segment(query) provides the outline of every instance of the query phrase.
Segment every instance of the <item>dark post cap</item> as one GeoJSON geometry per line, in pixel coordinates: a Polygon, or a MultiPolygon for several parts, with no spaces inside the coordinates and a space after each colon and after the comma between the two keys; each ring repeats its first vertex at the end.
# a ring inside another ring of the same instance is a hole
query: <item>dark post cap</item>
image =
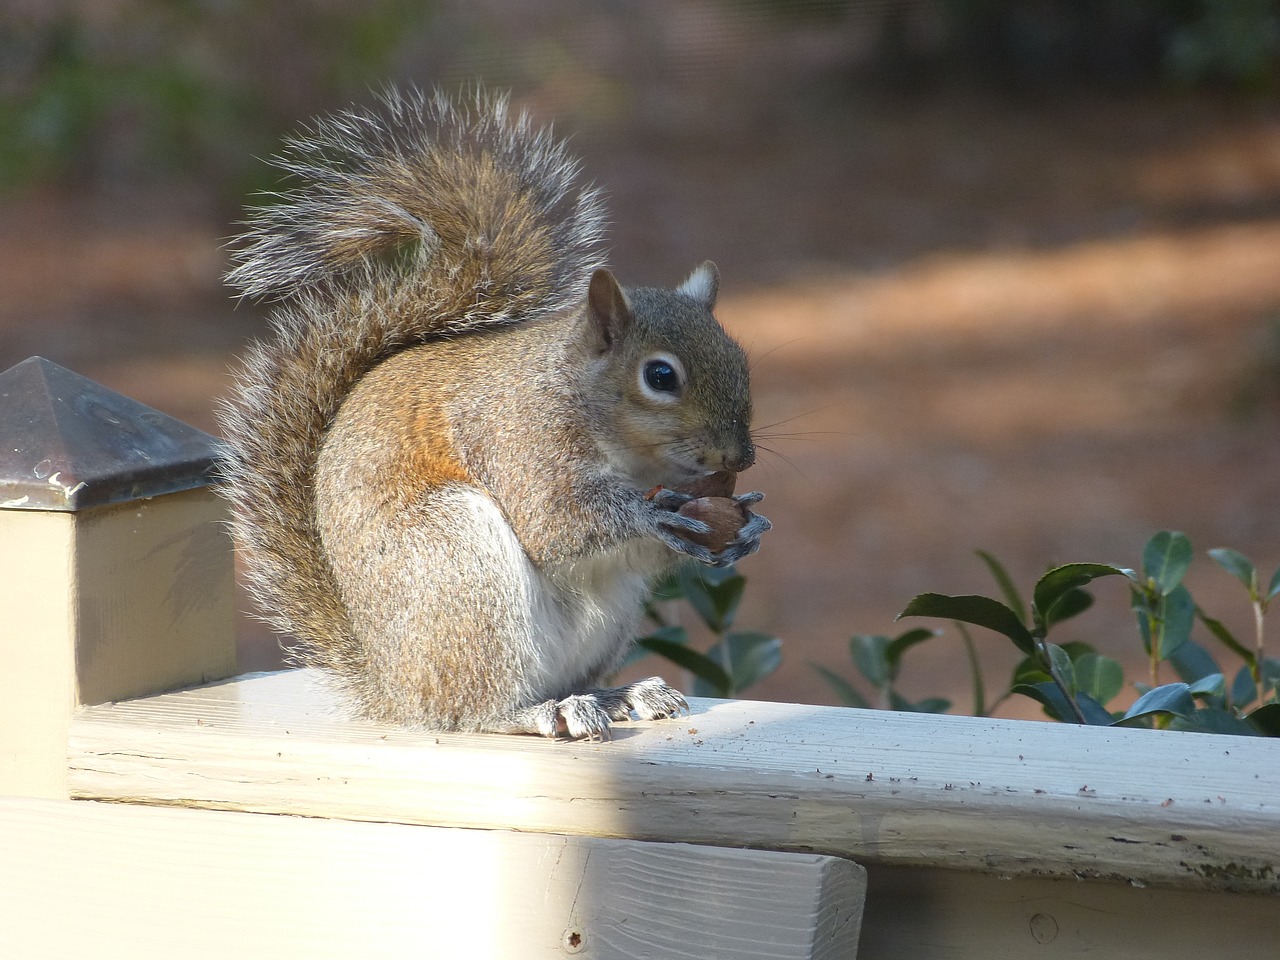
{"type": "Polygon", "coordinates": [[[40,357],[32,357],[0,373],[0,508],[74,511],[206,486],[212,481],[220,443],[212,436],[40,357]]]}

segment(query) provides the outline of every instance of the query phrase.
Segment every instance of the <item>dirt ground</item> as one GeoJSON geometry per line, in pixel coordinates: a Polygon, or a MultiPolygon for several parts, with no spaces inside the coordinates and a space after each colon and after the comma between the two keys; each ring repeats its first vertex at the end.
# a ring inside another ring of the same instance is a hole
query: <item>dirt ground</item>
{"type": "MultiPolygon", "coordinates": [[[[748,476],[775,525],[760,554],[741,565],[750,582],[739,625],[784,637],[784,667],[751,696],[833,703],[809,661],[851,673],[846,644],[850,634],[895,631],[894,616],[915,593],[988,591],[989,581],[973,550],[992,550],[1027,585],[1047,565],[1081,559],[1135,565],[1145,538],[1162,527],[1185,530],[1200,553],[1188,581],[1204,607],[1243,630],[1251,620],[1234,584],[1203,553],[1227,544],[1252,556],[1269,576],[1280,555],[1280,109],[1205,97],[1072,98],[1019,103],[973,94],[833,96],[829,91],[799,100],[786,112],[744,109],[716,125],[587,129],[575,142],[589,172],[613,198],[613,261],[624,282],[675,282],[703,257],[717,259],[724,277],[720,317],[752,353],[762,461],[748,476]]],[[[232,302],[219,283],[233,213],[201,198],[198,189],[112,196],[47,193],[4,198],[0,214],[0,370],[36,353],[210,431],[212,400],[225,392],[233,356],[263,327],[259,310],[232,302]]],[[[968,684],[959,642],[950,636],[909,653],[902,686],[907,695],[946,694],[968,710],[968,684]]],[[[1136,666],[1137,641],[1121,585],[1102,582],[1097,605],[1060,639],[1085,639],[1136,666]]],[[[272,663],[274,643],[246,616],[241,635],[246,668],[272,663]]],[[[990,685],[1001,684],[1016,657],[1003,640],[979,637],[990,685]]],[[[1035,715],[1028,705],[1009,704],[1005,715],[1035,715]]]]}

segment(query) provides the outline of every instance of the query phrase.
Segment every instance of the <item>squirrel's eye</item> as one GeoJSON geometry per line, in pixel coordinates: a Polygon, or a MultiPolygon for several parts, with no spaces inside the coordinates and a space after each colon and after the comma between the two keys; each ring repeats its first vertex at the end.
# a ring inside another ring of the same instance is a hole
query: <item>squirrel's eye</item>
{"type": "Polygon", "coordinates": [[[674,392],[680,388],[679,376],[672,364],[664,360],[651,360],[645,364],[643,372],[645,383],[655,391],[666,392],[674,392]]]}

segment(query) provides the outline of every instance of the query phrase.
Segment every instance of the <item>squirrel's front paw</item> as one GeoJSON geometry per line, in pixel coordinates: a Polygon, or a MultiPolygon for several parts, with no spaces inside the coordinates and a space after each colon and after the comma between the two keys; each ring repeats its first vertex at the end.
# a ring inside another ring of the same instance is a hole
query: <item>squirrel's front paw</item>
{"type": "Polygon", "coordinates": [[[764,493],[753,492],[732,498],[746,521],[738,529],[735,535],[714,558],[713,565],[719,567],[729,566],[759,550],[761,536],[773,526],[766,517],[757,514],[748,508],[764,499],[764,493]]]}
{"type": "Polygon", "coordinates": [[[762,493],[752,492],[741,496],[693,498],[678,494],[656,502],[660,509],[658,538],[670,548],[713,566],[721,567],[730,565],[759,550],[761,535],[773,526],[768,519],[751,511],[750,507],[764,499],[762,493]]]}

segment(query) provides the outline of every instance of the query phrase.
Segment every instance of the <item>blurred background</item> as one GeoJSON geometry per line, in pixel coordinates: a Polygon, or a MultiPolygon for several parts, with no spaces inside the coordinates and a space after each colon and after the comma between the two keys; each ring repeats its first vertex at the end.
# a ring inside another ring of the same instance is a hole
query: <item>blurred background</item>
{"type": "MultiPolygon", "coordinates": [[[[4,0],[0,23],[0,370],[37,353],[209,431],[236,356],[264,327],[264,312],[221,287],[225,244],[252,193],[274,183],[263,158],[298,124],[394,82],[457,89],[475,81],[513,90],[516,103],[567,136],[611,201],[613,266],[626,284],[675,284],[706,257],[723,271],[720,318],[752,352],[763,460],[743,482],[765,491],[774,531],[741,570],[750,579],[739,625],[783,637],[784,666],[750,696],[834,703],[811,661],[850,675],[849,635],[898,632],[892,618],[917,592],[994,592],[975,548],[997,554],[1024,587],[1050,564],[1089,560],[1137,566],[1143,542],[1162,527],[1188,532],[1199,552],[1187,581],[1203,607],[1248,637],[1253,628],[1239,588],[1203,551],[1229,545],[1251,556],[1268,577],[1280,558],[1280,3],[1263,0],[486,0],[254,3],[249,0],[4,0]]],[[[1099,581],[1096,605],[1057,638],[1086,640],[1144,673],[1124,585],[1099,581]]],[[[970,706],[962,646],[946,636],[909,653],[901,687],[907,696],[942,695],[970,706]]],[[[246,615],[240,644],[246,669],[276,664],[275,640],[246,615]]],[[[1017,656],[1004,640],[976,636],[991,685],[1003,684],[1017,656]]],[[[1028,700],[1002,708],[1005,715],[1036,715],[1028,700]]]]}

